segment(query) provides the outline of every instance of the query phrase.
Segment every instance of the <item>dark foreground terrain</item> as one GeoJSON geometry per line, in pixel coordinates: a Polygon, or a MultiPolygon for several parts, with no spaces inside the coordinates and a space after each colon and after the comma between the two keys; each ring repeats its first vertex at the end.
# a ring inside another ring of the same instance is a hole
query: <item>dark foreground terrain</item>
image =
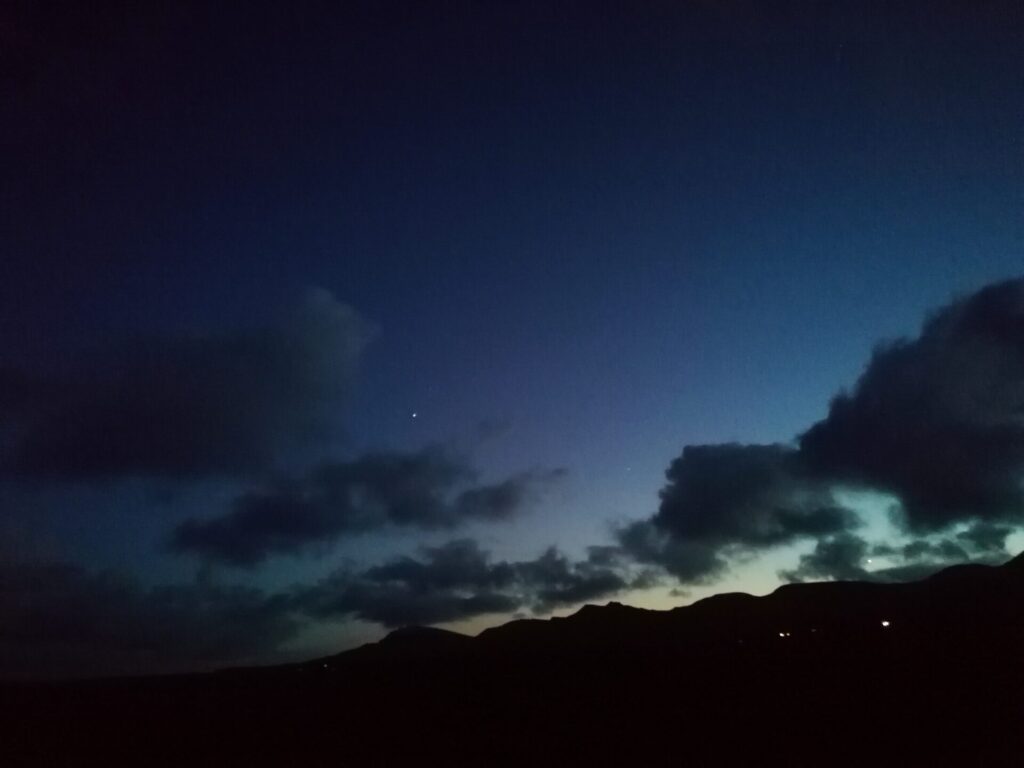
{"type": "Polygon", "coordinates": [[[616,604],[588,606],[566,619],[515,621],[472,638],[432,629],[401,629],[379,643],[302,665],[191,676],[2,687],[3,735],[0,764],[79,765],[348,765],[441,764],[796,765],[1023,765],[1024,757],[1024,555],[1001,567],[955,566],[921,582],[906,584],[828,583],[785,586],[766,598],[723,594],[671,612],[644,611],[616,604]]]}

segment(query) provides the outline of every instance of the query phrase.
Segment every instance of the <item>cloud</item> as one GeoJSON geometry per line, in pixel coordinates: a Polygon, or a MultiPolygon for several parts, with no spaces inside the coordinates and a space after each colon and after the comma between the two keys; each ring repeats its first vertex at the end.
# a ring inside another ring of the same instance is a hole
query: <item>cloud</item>
{"type": "Polygon", "coordinates": [[[496,521],[507,519],[513,516],[538,498],[540,491],[550,483],[566,476],[567,472],[563,467],[550,470],[537,470],[520,473],[499,483],[474,487],[464,490],[457,498],[454,505],[454,515],[456,519],[476,519],[496,521]]]}
{"type": "Polygon", "coordinates": [[[796,570],[780,571],[779,576],[787,581],[827,580],[866,580],[870,576],[863,566],[868,550],[868,543],[859,537],[845,532],[818,541],[813,551],[800,557],[796,570]]]}
{"type": "Polygon", "coordinates": [[[304,611],[318,618],[350,616],[392,627],[410,624],[429,624],[453,621],[489,613],[512,612],[522,604],[519,596],[507,592],[514,580],[513,568],[507,563],[490,564],[488,555],[472,540],[457,540],[442,546],[423,548],[422,559],[403,557],[355,574],[345,570],[335,572],[316,585],[300,592],[298,602],[304,611]]]}
{"type": "Polygon", "coordinates": [[[404,557],[355,573],[342,569],[296,595],[296,604],[304,611],[317,618],[349,616],[393,627],[411,624],[443,623],[491,613],[511,613],[527,606],[533,613],[546,613],[558,607],[601,598],[633,587],[645,576],[589,558],[573,563],[553,546],[534,560],[514,562],[491,562],[490,555],[471,539],[459,539],[438,547],[424,547],[419,558],[404,557]]]}
{"type": "Polygon", "coordinates": [[[687,446],[666,471],[667,484],[661,489],[659,510],[652,518],[625,526],[616,533],[620,546],[638,562],[661,566],[683,583],[702,583],[719,575],[727,568],[729,556],[837,533],[856,525],[856,516],[836,503],[828,486],[806,473],[794,448],[782,445],[754,445],[724,444],[687,446]]]}
{"type": "Polygon", "coordinates": [[[894,551],[902,569],[1005,554],[1005,539],[1024,519],[1024,278],[990,285],[937,311],[924,325],[919,337],[880,344],[853,390],[834,397],[827,416],[801,434],[796,445],[688,445],[668,468],[658,510],[652,517],[623,526],[615,533],[620,547],[636,561],[661,567],[683,583],[702,583],[724,574],[733,558],[802,540],[816,540],[817,546],[787,578],[856,578],[863,574],[861,540],[852,534],[859,518],[836,503],[834,493],[840,489],[867,489],[894,495],[898,500],[898,524],[914,538],[903,552],[894,551]],[[970,527],[940,541],[926,538],[962,525],[970,527]]]}
{"type": "Polygon", "coordinates": [[[178,671],[265,658],[298,630],[286,598],[243,587],[223,587],[204,582],[188,585],[148,587],[108,572],[92,573],[76,565],[60,564],[0,566],[0,670],[2,677],[37,677],[86,676],[178,671]]]}
{"type": "Polygon", "coordinates": [[[908,529],[917,532],[937,531],[962,520],[1020,522],[1024,517],[1024,320],[1024,280],[1019,279],[991,285],[938,311],[926,324],[918,338],[895,341],[878,347],[853,391],[836,396],[827,416],[800,437],[800,455],[814,473],[829,480],[887,491],[899,497],[908,529]]]}
{"type": "Polygon", "coordinates": [[[788,582],[843,580],[884,582],[883,583],[916,581],[927,577],[953,564],[964,561],[957,559],[949,560],[925,556],[933,553],[911,548],[909,554],[894,548],[886,550],[888,558],[895,564],[867,571],[868,554],[880,554],[878,547],[871,548],[866,541],[852,534],[839,534],[819,541],[811,552],[800,556],[796,569],[778,571],[779,578],[788,582]]]}
{"type": "Polygon", "coordinates": [[[661,567],[682,583],[707,583],[725,571],[729,566],[714,543],[682,540],[655,526],[650,520],[642,520],[630,524],[616,531],[616,537],[620,543],[623,551],[637,562],[661,567]]]}
{"type": "Polygon", "coordinates": [[[966,529],[957,533],[957,538],[960,544],[979,553],[991,554],[999,556],[1009,555],[1006,546],[1006,540],[1015,530],[1014,526],[996,524],[980,521],[976,521],[966,529]]]}
{"type": "Polygon", "coordinates": [[[902,557],[906,560],[918,560],[922,558],[933,558],[941,561],[962,562],[967,561],[969,556],[965,550],[954,542],[949,540],[943,540],[936,542],[932,542],[925,540],[915,540],[904,545],[902,549],[902,557]]]}
{"type": "Polygon", "coordinates": [[[268,469],[281,452],[326,435],[351,385],[356,362],[372,331],[356,312],[324,291],[311,291],[294,314],[277,327],[193,337],[152,337],[99,351],[87,361],[60,375],[36,375],[15,371],[0,372],[0,413],[6,425],[0,435],[0,472],[10,477],[61,480],[88,480],[138,476],[188,477],[247,474],[268,469]]]}
{"type": "MultiPolygon", "coordinates": [[[[602,562],[603,558],[592,551],[586,560],[574,563],[554,547],[550,547],[536,560],[518,563],[514,567],[520,581],[528,591],[527,599],[535,613],[545,613],[562,606],[577,604],[620,592],[634,585],[620,569],[602,562]]],[[[643,579],[645,575],[639,574],[635,579],[643,579]]]]}
{"type": "Polygon", "coordinates": [[[251,567],[274,554],[296,554],[324,547],[341,536],[394,526],[429,530],[452,528],[477,520],[491,522],[509,519],[536,502],[547,486],[564,474],[564,470],[541,470],[521,473],[495,484],[474,484],[475,473],[464,459],[436,446],[416,452],[371,453],[349,461],[323,463],[303,479],[276,483],[275,487],[246,493],[236,498],[229,513],[208,520],[186,520],[173,533],[170,546],[174,551],[196,553],[209,560],[251,567]]]}
{"type": "Polygon", "coordinates": [[[850,533],[841,533],[818,540],[812,552],[800,556],[797,569],[779,571],[779,577],[787,581],[827,580],[906,581],[918,580],[951,565],[966,563],[999,564],[1010,557],[1005,548],[1005,539],[1013,529],[977,523],[949,537],[931,537],[914,539],[900,546],[886,543],[870,546],[867,541],[850,533]],[[883,567],[868,570],[866,566],[872,562],[871,558],[882,558],[889,563],[883,567]]]}
{"type": "Polygon", "coordinates": [[[524,607],[535,614],[644,585],[645,574],[626,567],[612,567],[588,558],[574,563],[553,547],[534,560],[497,563],[471,539],[461,539],[421,550],[418,557],[401,557],[356,572],[341,569],[314,584],[298,585],[285,592],[270,595],[259,589],[216,584],[207,577],[190,584],[147,586],[112,572],[95,572],[67,563],[3,565],[0,574],[0,678],[49,678],[189,671],[232,664],[265,663],[279,657],[280,647],[315,620],[350,616],[390,627],[447,622],[488,614],[511,614],[524,607]]]}

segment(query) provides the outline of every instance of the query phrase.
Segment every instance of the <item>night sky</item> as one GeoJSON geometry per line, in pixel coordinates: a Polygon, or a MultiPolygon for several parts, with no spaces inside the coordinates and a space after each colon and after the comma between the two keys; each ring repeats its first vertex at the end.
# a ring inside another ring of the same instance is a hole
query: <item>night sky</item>
{"type": "Polygon", "coordinates": [[[302,658],[353,646],[405,624],[433,624],[473,632],[519,615],[543,617],[610,600],[666,609],[724,589],[764,593],[789,580],[914,578],[952,561],[1000,562],[1024,547],[1024,13],[1018,3],[696,2],[258,4],[13,4],[0,13],[0,676],[45,677],[184,670],[302,658]]]}

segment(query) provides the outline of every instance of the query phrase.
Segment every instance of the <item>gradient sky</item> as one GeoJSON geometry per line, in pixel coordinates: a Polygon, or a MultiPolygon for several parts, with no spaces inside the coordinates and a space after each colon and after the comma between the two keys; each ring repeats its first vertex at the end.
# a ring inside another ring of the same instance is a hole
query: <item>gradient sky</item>
{"type": "MultiPolygon", "coordinates": [[[[114,3],[65,10],[42,3],[0,13],[0,368],[53,372],[130,338],[217,336],[275,324],[313,291],[328,292],[372,326],[329,441],[285,455],[275,470],[300,475],[319,461],[442,445],[467,457],[485,484],[519,473],[565,468],[521,514],[497,523],[473,522],[457,529],[388,528],[334,539],[314,553],[272,555],[256,567],[239,568],[168,550],[167,539],[183,520],[215,518],[252,479],[139,476],[67,481],[8,473],[0,485],[0,557],[10,566],[59,562],[126,575],[145,585],[193,583],[197,577],[273,591],[319,580],[345,562],[360,569],[468,536],[499,560],[530,561],[553,544],[575,561],[593,545],[613,545],[617,527],[655,514],[668,465],[689,444],[789,442],[827,414],[832,395],[854,386],[879,340],[918,335],[924,318],[953,299],[1024,272],[1024,17],[1017,3],[923,3],[501,3],[237,6],[114,3]]],[[[655,588],[614,593],[634,604],[667,607],[719,589],[768,592],[813,544],[811,539],[772,548],[698,585],[660,580],[655,588]]],[[[340,648],[383,633],[379,624],[343,617],[312,623],[282,646],[284,655],[340,648]]],[[[885,514],[894,499],[863,493],[854,504],[877,539],[895,536],[885,514]]],[[[471,630],[509,618],[500,611],[445,624],[471,630]]]]}

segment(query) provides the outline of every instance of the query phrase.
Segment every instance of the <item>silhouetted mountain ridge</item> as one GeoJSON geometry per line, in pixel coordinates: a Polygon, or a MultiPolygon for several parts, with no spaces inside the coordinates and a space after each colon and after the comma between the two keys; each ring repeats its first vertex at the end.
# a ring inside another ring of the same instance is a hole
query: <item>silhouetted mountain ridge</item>
{"type": "Polygon", "coordinates": [[[409,763],[650,765],[675,764],[898,765],[1013,765],[1024,751],[1024,699],[1024,559],[1020,556],[1001,566],[955,566],[917,582],[897,584],[850,582],[789,584],[761,597],[738,593],[721,594],[663,612],[616,604],[587,605],[565,618],[514,620],[471,637],[435,628],[407,627],[360,648],[300,664],[191,676],[0,687],[12,706],[6,752],[32,755],[39,765],[78,765],[81,754],[104,755],[106,765],[143,753],[165,764],[388,765],[409,763]]]}
{"type": "Polygon", "coordinates": [[[370,658],[392,662],[412,658],[440,658],[575,654],[593,651],[629,653],[685,647],[719,653],[729,648],[770,650],[782,641],[813,642],[838,648],[853,642],[923,642],[937,633],[953,638],[968,620],[971,634],[995,631],[1024,636],[1024,553],[1000,566],[973,564],[953,565],[918,582],[896,583],[841,581],[785,584],[764,597],[740,593],[719,593],[689,605],[661,611],[632,607],[614,601],[602,606],[587,604],[569,616],[546,619],[519,619],[482,631],[476,638],[425,626],[396,629],[379,642],[308,663],[313,669],[325,662],[343,666],[370,658]]]}

